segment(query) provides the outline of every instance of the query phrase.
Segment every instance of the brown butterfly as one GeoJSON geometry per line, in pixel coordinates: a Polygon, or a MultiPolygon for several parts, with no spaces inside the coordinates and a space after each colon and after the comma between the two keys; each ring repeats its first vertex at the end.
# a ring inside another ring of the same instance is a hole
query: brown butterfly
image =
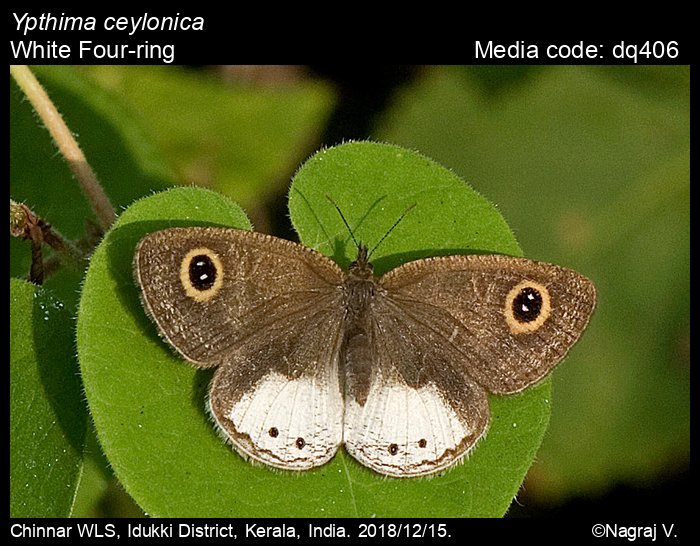
{"type": "Polygon", "coordinates": [[[146,310],[167,342],[185,358],[200,368],[216,367],[208,402],[213,417],[240,455],[277,468],[303,471],[329,462],[342,444],[357,461],[381,474],[399,477],[423,476],[446,469],[461,459],[485,432],[490,421],[487,393],[514,394],[541,380],[560,362],[585,329],[597,301],[593,283],[575,271],[526,259],[497,255],[466,255],[429,258],[406,263],[376,279],[364,246],[359,246],[358,258],[345,273],[333,260],[305,246],[258,233],[226,228],[195,227],[168,229],[147,235],[138,245],[133,268],[146,310]]]}

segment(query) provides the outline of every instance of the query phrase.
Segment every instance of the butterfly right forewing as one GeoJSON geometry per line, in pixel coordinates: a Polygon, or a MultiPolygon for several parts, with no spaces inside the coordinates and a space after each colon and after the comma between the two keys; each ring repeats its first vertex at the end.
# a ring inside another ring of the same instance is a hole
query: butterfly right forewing
{"type": "Polygon", "coordinates": [[[517,392],[539,381],[561,361],[583,332],[596,305],[596,292],[592,281],[572,270],[528,259],[497,255],[470,255],[432,258],[410,262],[391,271],[379,280],[396,303],[409,311],[419,303],[433,308],[435,317],[447,313],[454,321],[435,325],[443,344],[448,345],[461,354],[461,364],[471,377],[490,392],[504,394],[517,392]]]}

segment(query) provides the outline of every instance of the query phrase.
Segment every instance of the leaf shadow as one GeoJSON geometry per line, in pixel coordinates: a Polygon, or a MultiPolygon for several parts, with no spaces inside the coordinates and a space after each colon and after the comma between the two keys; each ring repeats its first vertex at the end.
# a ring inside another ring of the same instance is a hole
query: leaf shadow
{"type": "MultiPolygon", "coordinates": [[[[33,335],[39,376],[47,399],[52,408],[58,424],[69,443],[77,454],[82,454],[86,435],[88,411],[80,377],[80,367],[73,346],[72,336],[73,332],[71,328],[67,328],[63,331],[56,329],[56,321],[47,320],[48,313],[55,313],[59,310],[46,310],[47,306],[59,305],[59,299],[45,295],[33,298],[32,315],[33,335]],[[63,344],[47,343],[47,337],[64,335],[71,340],[63,344]],[[63,354],[56,352],[56,346],[65,347],[63,354]]],[[[66,324],[73,324],[67,318],[66,324]]]]}

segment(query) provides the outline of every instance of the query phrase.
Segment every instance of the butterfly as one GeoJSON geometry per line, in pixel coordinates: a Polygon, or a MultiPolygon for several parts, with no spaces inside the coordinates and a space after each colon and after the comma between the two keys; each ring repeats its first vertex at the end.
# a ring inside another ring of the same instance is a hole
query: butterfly
{"type": "Polygon", "coordinates": [[[220,227],[165,228],[142,238],[134,254],[134,272],[144,307],[167,343],[198,368],[215,368],[207,403],[216,424],[241,456],[282,470],[303,471],[326,464],[342,445],[355,460],[382,475],[404,478],[437,474],[460,461],[486,432],[490,421],[488,393],[503,395],[517,393],[541,380],[561,361],[583,332],[597,303],[594,283],[573,270],[531,260],[501,255],[461,255],[427,258],[406,263],[376,278],[364,244],[346,273],[329,258],[308,247],[260,233],[220,227]]]}

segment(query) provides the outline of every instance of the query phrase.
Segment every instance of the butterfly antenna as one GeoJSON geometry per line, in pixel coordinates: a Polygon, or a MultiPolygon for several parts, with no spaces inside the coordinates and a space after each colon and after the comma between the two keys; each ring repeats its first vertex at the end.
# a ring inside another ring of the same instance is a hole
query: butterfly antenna
{"type": "Polygon", "coordinates": [[[369,253],[367,260],[373,253],[381,244],[388,236],[398,225],[403,219],[416,205],[415,203],[407,208],[392,226],[382,237],[369,253]]]}
{"type": "Polygon", "coordinates": [[[338,205],[333,200],[328,194],[326,197],[336,209],[347,228],[355,245],[359,250],[360,246],[356,239],[352,230],[338,205]]]}

